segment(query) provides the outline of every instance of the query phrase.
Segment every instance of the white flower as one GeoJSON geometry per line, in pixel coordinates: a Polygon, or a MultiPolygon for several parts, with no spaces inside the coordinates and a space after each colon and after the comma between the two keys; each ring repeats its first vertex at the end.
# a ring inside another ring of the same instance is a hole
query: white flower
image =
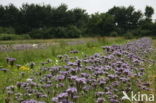
{"type": "Polygon", "coordinates": [[[37,44],[32,44],[32,47],[37,47],[39,45],[37,44]]]}
{"type": "Polygon", "coordinates": [[[28,82],[32,82],[33,79],[29,78],[25,80],[28,82]]]}
{"type": "Polygon", "coordinates": [[[56,59],[55,61],[57,62],[54,64],[58,64],[58,60],[56,59]]]}

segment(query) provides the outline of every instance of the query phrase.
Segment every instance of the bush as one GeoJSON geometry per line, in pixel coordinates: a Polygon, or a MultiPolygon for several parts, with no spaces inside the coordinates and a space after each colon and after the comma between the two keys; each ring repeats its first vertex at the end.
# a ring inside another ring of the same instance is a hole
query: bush
{"type": "Polygon", "coordinates": [[[131,39],[135,37],[134,36],[132,32],[129,32],[125,33],[124,37],[127,39],[131,39]]]}
{"type": "Polygon", "coordinates": [[[10,34],[0,34],[0,40],[19,40],[30,39],[30,36],[25,34],[26,35],[22,35],[10,34]]]}
{"type": "Polygon", "coordinates": [[[81,37],[82,31],[75,26],[68,26],[66,29],[66,33],[67,37],[72,38],[74,38],[81,37]]]}
{"type": "Polygon", "coordinates": [[[38,38],[39,39],[44,38],[42,39],[55,38],[60,38],[60,37],[64,38],[65,36],[65,28],[63,27],[59,27],[55,28],[51,27],[52,28],[48,28],[36,29],[32,30],[32,32],[30,32],[30,36],[33,38],[38,38]]]}
{"type": "Polygon", "coordinates": [[[79,29],[75,26],[70,26],[66,27],[54,27],[56,28],[52,27],[50,28],[36,29],[31,32],[30,35],[32,38],[76,38],[81,36],[81,30],[79,29]]]}
{"type": "Polygon", "coordinates": [[[110,36],[117,37],[118,35],[118,33],[114,31],[115,32],[111,32],[110,35],[110,36]]]}
{"type": "Polygon", "coordinates": [[[144,29],[146,30],[141,30],[140,32],[141,36],[150,36],[151,35],[151,31],[149,30],[144,29]]]}
{"type": "Polygon", "coordinates": [[[4,27],[0,27],[0,34],[15,34],[15,30],[11,27],[8,28],[4,27]]]}
{"type": "Polygon", "coordinates": [[[29,34],[31,38],[40,38],[38,39],[43,38],[45,37],[43,37],[44,35],[45,29],[33,29],[29,34]]]}
{"type": "Polygon", "coordinates": [[[137,37],[148,36],[152,34],[150,30],[144,29],[136,29],[130,32],[132,33],[132,34],[137,37]]]}

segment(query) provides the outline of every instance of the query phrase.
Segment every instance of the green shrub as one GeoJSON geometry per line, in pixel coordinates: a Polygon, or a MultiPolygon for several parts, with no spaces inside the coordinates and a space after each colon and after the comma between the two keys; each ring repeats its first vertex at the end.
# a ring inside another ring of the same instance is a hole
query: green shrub
{"type": "Polygon", "coordinates": [[[144,29],[136,29],[130,32],[132,33],[132,34],[137,37],[148,36],[150,36],[152,34],[150,30],[144,29]]]}
{"type": "Polygon", "coordinates": [[[11,27],[7,27],[9,28],[5,27],[0,27],[0,34],[14,34],[15,32],[15,30],[11,27]]]}
{"type": "Polygon", "coordinates": [[[33,29],[29,34],[31,38],[40,38],[38,39],[43,38],[43,33],[46,31],[43,29],[33,29]]]}
{"type": "Polygon", "coordinates": [[[34,38],[75,38],[80,37],[82,32],[81,32],[80,28],[79,30],[76,26],[71,26],[73,25],[66,27],[57,27],[53,28],[55,27],[48,28],[38,29],[34,29],[30,34],[31,37],[34,38]]]}
{"type": "Polygon", "coordinates": [[[82,37],[81,36],[82,32],[81,32],[80,28],[79,30],[76,26],[70,25],[72,26],[68,26],[66,29],[66,33],[67,37],[72,38],[82,37]]]}
{"type": "Polygon", "coordinates": [[[131,39],[135,37],[134,36],[132,32],[129,32],[125,33],[124,37],[127,39],[131,39]]]}
{"type": "Polygon", "coordinates": [[[117,37],[118,35],[118,33],[114,31],[115,32],[111,32],[110,35],[110,36],[117,37]]]}
{"type": "Polygon", "coordinates": [[[141,30],[140,32],[141,36],[150,36],[151,35],[151,31],[149,30],[144,29],[146,30],[141,30]]]}
{"type": "Polygon", "coordinates": [[[30,36],[25,34],[26,35],[22,35],[10,34],[0,34],[0,40],[19,40],[30,39],[30,36]]]}

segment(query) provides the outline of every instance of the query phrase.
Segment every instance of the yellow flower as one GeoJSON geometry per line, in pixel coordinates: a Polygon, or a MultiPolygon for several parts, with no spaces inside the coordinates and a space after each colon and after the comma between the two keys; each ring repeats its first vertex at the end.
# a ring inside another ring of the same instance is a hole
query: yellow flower
{"type": "Polygon", "coordinates": [[[22,66],[18,69],[23,70],[27,71],[31,69],[30,68],[26,66],[22,66]]]}

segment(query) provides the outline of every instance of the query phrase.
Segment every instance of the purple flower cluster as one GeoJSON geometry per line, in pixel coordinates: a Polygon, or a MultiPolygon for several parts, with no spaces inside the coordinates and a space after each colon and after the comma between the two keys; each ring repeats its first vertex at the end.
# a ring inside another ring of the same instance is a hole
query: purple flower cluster
{"type": "MultiPolygon", "coordinates": [[[[60,66],[46,67],[42,66],[42,67],[39,71],[35,72],[32,78],[24,82],[19,82],[14,86],[10,86],[6,88],[7,97],[16,102],[27,103],[52,103],[50,102],[57,103],[88,103],[88,99],[97,103],[122,103],[121,96],[122,98],[122,91],[126,91],[127,93],[131,91],[135,88],[146,90],[149,90],[149,83],[144,82],[144,78],[142,78],[145,73],[144,64],[149,62],[147,56],[152,50],[151,45],[151,40],[148,38],[141,38],[141,39],[128,43],[124,45],[117,45],[101,47],[104,49],[104,53],[97,53],[91,56],[87,56],[82,59],[75,57],[70,57],[70,55],[58,55],[59,61],[62,65],[60,66]],[[15,98],[17,94],[21,94],[19,98],[15,98]],[[42,100],[44,102],[38,102],[42,100]]],[[[79,53],[76,51],[71,51],[71,53],[79,53]]],[[[34,64],[31,64],[32,68],[34,64]]]]}
{"type": "Polygon", "coordinates": [[[11,58],[10,57],[6,58],[7,65],[8,64],[10,65],[13,66],[16,60],[16,58],[11,58]]]}

